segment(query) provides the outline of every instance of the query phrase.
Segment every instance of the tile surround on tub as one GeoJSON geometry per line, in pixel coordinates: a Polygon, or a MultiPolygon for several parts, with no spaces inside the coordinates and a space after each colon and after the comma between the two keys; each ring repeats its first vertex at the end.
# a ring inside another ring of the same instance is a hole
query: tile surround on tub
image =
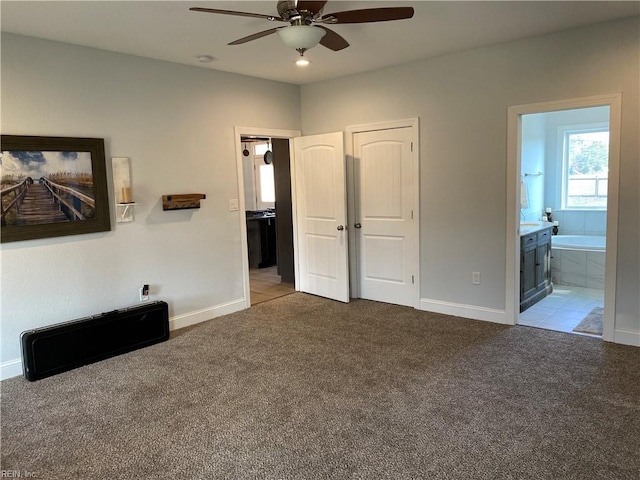
{"type": "Polygon", "coordinates": [[[552,217],[553,221],[557,221],[560,223],[558,224],[563,224],[564,212],[560,210],[556,211],[553,211],[552,213],[552,217]]]}
{"type": "Polygon", "coordinates": [[[584,231],[586,235],[606,235],[606,211],[586,211],[585,214],[585,222],[584,231]]]}
{"type": "Polygon", "coordinates": [[[587,252],[580,251],[563,250],[561,254],[562,258],[561,262],[562,266],[562,272],[575,274],[586,275],[587,273],[587,252]]]}
{"type": "Polygon", "coordinates": [[[553,212],[553,220],[559,222],[559,226],[560,234],[569,235],[606,235],[606,218],[607,214],[606,210],[587,210],[583,211],[575,210],[559,210],[553,212]]]}
{"type": "Polygon", "coordinates": [[[573,232],[569,234],[580,234],[584,232],[585,222],[585,217],[584,212],[580,211],[564,211],[563,216],[562,233],[567,234],[569,232],[573,232]]]}
{"type": "MultiPolygon", "coordinates": [[[[553,221],[558,221],[561,234],[570,235],[606,235],[606,210],[554,210],[552,213],[553,221]]],[[[522,222],[539,222],[544,212],[540,211],[533,212],[527,210],[523,210],[524,217],[522,222]]]]}
{"type": "Polygon", "coordinates": [[[559,272],[554,276],[552,276],[552,280],[554,284],[570,286],[582,287],[586,287],[586,275],[559,272]]]}
{"type": "Polygon", "coordinates": [[[604,277],[605,273],[605,255],[601,252],[587,252],[586,261],[586,272],[587,276],[597,276],[604,277]]]}
{"type": "Polygon", "coordinates": [[[552,280],[555,285],[566,285],[580,287],[586,287],[598,289],[604,289],[605,264],[605,252],[593,252],[552,249],[551,266],[552,280]]]}

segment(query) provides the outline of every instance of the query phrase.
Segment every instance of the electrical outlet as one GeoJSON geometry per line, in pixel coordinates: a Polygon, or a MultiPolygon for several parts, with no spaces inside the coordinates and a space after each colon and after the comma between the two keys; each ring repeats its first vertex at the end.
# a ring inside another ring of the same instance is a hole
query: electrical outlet
{"type": "Polygon", "coordinates": [[[480,272],[472,272],[472,284],[476,285],[480,285],[480,272]]]}
{"type": "Polygon", "coordinates": [[[150,285],[147,284],[143,285],[139,290],[140,300],[141,302],[148,301],[149,299],[149,286],[150,285]]]}
{"type": "Polygon", "coordinates": [[[239,206],[238,199],[230,199],[229,202],[229,211],[237,211],[239,210],[239,206]]]}

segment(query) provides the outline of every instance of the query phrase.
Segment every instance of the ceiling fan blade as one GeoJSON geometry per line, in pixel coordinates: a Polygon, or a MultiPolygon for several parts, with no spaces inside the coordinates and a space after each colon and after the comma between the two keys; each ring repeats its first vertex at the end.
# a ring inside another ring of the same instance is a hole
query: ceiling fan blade
{"type": "Polygon", "coordinates": [[[255,40],[267,36],[276,32],[279,30],[279,26],[278,28],[274,28],[264,31],[250,35],[234,41],[227,45],[237,45],[246,43],[250,41],[255,40]]]}
{"type": "Polygon", "coordinates": [[[319,13],[323,9],[327,2],[328,1],[307,1],[301,0],[297,2],[296,7],[297,11],[306,11],[313,12],[315,16],[315,14],[319,13]]]}
{"type": "Polygon", "coordinates": [[[339,51],[349,46],[349,43],[341,36],[335,32],[327,28],[320,25],[314,25],[324,30],[326,33],[320,41],[320,44],[333,51],[339,51]]]}
{"type": "Polygon", "coordinates": [[[360,23],[379,22],[406,19],[412,18],[415,10],[411,7],[386,7],[384,8],[377,8],[336,12],[321,16],[321,21],[328,23],[348,24],[349,23],[360,23]]]}
{"type": "Polygon", "coordinates": [[[288,22],[282,18],[272,15],[268,15],[255,13],[224,10],[205,8],[197,7],[193,7],[188,10],[192,11],[210,13],[249,17],[256,18],[267,19],[265,20],[288,22]]]}

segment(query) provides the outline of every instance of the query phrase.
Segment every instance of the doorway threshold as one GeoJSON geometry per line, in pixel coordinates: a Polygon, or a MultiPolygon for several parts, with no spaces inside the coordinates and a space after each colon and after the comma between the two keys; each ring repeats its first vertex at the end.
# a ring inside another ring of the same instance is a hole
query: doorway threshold
{"type": "Polygon", "coordinates": [[[277,272],[277,265],[265,268],[255,269],[249,269],[250,283],[250,294],[252,306],[263,302],[284,296],[295,292],[294,284],[282,283],[280,275],[277,272]]]}

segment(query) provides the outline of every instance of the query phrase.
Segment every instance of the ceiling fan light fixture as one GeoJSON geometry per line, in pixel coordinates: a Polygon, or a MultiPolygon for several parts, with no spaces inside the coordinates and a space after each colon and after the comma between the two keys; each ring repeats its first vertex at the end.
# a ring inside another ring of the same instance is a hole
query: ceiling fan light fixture
{"type": "Polygon", "coordinates": [[[316,46],[326,33],[324,30],[318,27],[307,25],[292,25],[278,30],[278,34],[285,45],[297,50],[302,49],[307,50],[316,46]]]}
{"type": "Polygon", "coordinates": [[[300,58],[295,62],[298,67],[305,67],[309,65],[310,63],[310,61],[304,58],[300,58]]]}

